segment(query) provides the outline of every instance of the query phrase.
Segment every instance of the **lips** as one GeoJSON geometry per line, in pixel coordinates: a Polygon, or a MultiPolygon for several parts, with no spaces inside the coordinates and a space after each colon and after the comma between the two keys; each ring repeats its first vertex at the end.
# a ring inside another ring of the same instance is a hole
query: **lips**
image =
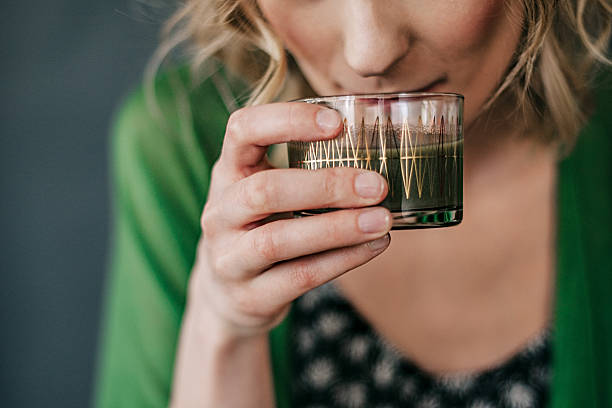
{"type": "Polygon", "coordinates": [[[353,95],[379,93],[404,92],[408,93],[427,92],[434,92],[436,87],[446,82],[446,77],[444,76],[426,84],[425,86],[419,88],[408,90],[400,88],[377,89],[375,90],[365,92],[362,88],[360,91],[350,91],[343,87],[338,84],[338,88],[341,90],[342,94],[349,95],[353,95]]]}
{"type": "Polygon", "coordinates": [[[436,80],[421,88],[420,88],[413,90],[407,91],[411,93],[416,92],[433,92],[435,87],[439,85],[440,85],[446,81],[446,78],[441,78],[436,80]]]}

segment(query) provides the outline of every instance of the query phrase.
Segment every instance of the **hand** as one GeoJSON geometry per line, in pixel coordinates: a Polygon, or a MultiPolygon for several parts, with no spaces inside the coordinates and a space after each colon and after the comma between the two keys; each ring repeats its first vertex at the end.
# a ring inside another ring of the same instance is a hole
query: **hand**
{"type": "Polygon", "coordinates": [[[266,157],[267,146],[282,142],[325,140],[335,137],[341,130],[340,116],[332,109],[305,103],[279,103],[241,109],[230,117],[220,158],[213,167],[209,195],[201,218],[202,234],[189,291],[190,302],[194,298],[205,307],[205,319],[215,319],[221,328],[233,336],[249,336],[263,333],[278,324],[288,311],[291,301],[308,291],[370,260],[385,250],[390,241],[391,215],[384,207],[359,208],[378,204],[386,196],[388,187],[384,178],[375,172],[346,167],[312,170],[272,168],[266,157]],[[281,215],[293,211],[328,207],[344,209],[319,215],[292,219],[281,215]]]}

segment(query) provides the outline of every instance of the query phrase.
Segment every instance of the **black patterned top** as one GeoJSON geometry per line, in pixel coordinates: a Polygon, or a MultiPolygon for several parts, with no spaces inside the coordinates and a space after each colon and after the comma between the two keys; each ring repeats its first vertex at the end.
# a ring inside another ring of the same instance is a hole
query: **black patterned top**
{"type": "Polygon", "coordinates": [[[450,407],[488,408],[493,407],[525,408],[546,406],[548,401],[551,365],[551,334],[548,328],[536,336],[519,352],[499,366],[476,373],[435,376],[425,372],[400,354],[374,331],[333,284],[329,283],[308,293],[296,300],[292,311],[291,348],[294,379],[292,393],[294,407],[317,408],[321,407],[368,408],[415,407],[423,408],[450,407]]]}

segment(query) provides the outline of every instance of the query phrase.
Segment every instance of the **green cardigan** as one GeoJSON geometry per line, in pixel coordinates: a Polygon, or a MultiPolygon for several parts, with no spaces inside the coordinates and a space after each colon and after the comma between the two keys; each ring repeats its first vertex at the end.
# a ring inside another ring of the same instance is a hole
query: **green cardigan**
{"type": "MultiPolygon", "coordinates": [[[[228,111],[217,89],[210,80],[192,87],[185,70],[163,74],[155,85],[163,123],[154,118],[148,110],[142,89],[130,95],[117,113],[112,131],[113,229],[110,270],[107,286],[94,404],[99,407],[161,407],[167,405],[171,384],[175,350],[185,303],[187,283],[200,233],[200,215],[207,195],[211,168],[220,153],[228,111]]],[[[600,87],[597,112],[583,131],[571,156],[559,163],[558,208],[558,249],[555,312],[554,317],[552,407],[612,407],[612,238],[610,214],[612,205],[612,86],[600,87]]],[[[287,338],[290,316],[270,334],[270,341],[278,407],[288,407],[291,375],[287,338]]]]}

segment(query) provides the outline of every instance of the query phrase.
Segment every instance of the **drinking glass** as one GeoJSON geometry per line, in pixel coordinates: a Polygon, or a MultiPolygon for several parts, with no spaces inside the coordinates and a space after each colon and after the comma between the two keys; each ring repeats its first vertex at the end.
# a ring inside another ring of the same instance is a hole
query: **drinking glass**
{"type": "MultiPolygon", "coordinates": [[[[392,93],[317,97],[299,100],[303,102],[322,105],[336,110],[342,116],[343,128],[339,135],[332,140],[307,142],[291,142],[287,144],[289,167],[313,170],[334,167],[352,167],[376,171],[385,177],[389,186],[388,193],[381,205],[389,209],[393,218],[393,229],[403,229],[450,226],[459,224],[462,220],[463,126],[463,95],[449,93],[392,93]]],[[[321,208],[294,212],[296,216],[308,216],[338,209],[332,208],[321,208]]]]}

